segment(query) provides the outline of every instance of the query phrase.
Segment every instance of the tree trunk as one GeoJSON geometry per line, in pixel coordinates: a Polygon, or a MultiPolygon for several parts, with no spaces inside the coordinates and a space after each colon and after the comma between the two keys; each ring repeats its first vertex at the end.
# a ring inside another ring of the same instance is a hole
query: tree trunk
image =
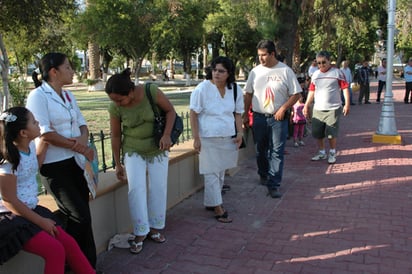
{"type": "Polygon", "coordinates": [[[278,27],[274,35],[274,39],[277,49],[277,53],[281,58],[283,62],[292,67],[293,49],[294,51],[295,41],[297,34],[299,15],[301,12],[301,1],[284,1],[278,0],[276,1],[271,1],[274,7],[275,11],[276,20],[278,27]]]}
{"type": "Polygon", "coordinates": [[[1,32],[0,35],[0,51],[3,57],[4,58],[0,58],[1,74],[2,77],[3,91],[0,95],[0,105],[2,102],[2,106],[1,108],[3,111],[7,109],[9,104],[9,94],[8,79],[9,61],[7,51],[4,44],[1,32]]]}
{"type": "Polygon", "coordinates": [[[89,65],[89,75],[88,79],[95,80],[99,79],[100,77],[100,57],[99,48],[98,44],[92,41],[91,40],[88,44],[89,65]]]}

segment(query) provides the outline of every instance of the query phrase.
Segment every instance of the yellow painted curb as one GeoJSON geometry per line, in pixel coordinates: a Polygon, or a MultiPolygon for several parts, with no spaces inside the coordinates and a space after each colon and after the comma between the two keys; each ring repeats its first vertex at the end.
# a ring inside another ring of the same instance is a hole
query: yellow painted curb
{"type": "Polygon", "coordinates": [[[382,135],[374,134],[372,138],[372,142],[375,143],[393,144],[402,144],[402,139],[400,135],[382,135]]]}

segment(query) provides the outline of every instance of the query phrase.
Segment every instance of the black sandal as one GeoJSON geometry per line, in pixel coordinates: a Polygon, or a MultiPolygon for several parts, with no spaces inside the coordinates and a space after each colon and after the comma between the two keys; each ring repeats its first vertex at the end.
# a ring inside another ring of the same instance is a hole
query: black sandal
{"type": "Polygon", "coordinates": [[[228,185],[225,185],[225,183],[222,187],[222,191],[230,191],[231,189],[232,188],[228,185]]]}
{"type": "Polygon", "coordinates": [[[233,220],[228,217],[228,213],[226,210],[224,213],[220,215],[216,215],[214,216],[215,218],[218,222],[227,223],[231,223],[232,221],[233,220]]]}

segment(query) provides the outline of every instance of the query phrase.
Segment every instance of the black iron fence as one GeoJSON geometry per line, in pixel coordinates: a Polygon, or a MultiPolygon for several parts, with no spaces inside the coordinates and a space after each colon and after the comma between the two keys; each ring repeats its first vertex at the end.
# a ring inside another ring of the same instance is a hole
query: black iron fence
{"type": "MultiPolygon", "coordinates": [[[[107,169],[114,168],[115,164],[114,163],[113,156],[111,148],[111,137],[110,133],[104,133],[102,130],[98,133],[91,133],[89,140],[91,144],[94,144],[97,150],[99,162],[99,172],[106,172],[107,169]]],[[[190,125],[190,119],[189,112],[183,113],[183,112],[179,115],[182,117],[184,125],[184,130],[181,135],[176,145],[183,143],[192,139],[192,135],[190,125]]]]}

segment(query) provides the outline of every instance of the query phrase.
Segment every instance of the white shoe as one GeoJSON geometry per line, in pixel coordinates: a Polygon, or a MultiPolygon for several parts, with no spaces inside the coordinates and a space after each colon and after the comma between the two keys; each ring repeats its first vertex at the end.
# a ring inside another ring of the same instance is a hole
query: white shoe
{"type": "Polygon", "coordinates": [[[305,146],[305,143],[303,141],[299,141],[298,145],[299,144],[301,146],[305,146]]]}
{"type": "Polygon", "coordinates": [[[330,151],[328,158],[328,163],[330,164],[334,164],[336,161],[336,153],[331,153],[330,151]]]}
{"type": "Polygon", "coordinates": [[[299,146],[298,142],[294,142],[294,147],[299,147],[299,146]]]}
{"type": "Polygon", "coordinates": [[[319,152],[318,153],[318,154],[311,158],[312,161],[316,161],[323,160],[327,158],[326,155],[326,154],[319,152]]]}

